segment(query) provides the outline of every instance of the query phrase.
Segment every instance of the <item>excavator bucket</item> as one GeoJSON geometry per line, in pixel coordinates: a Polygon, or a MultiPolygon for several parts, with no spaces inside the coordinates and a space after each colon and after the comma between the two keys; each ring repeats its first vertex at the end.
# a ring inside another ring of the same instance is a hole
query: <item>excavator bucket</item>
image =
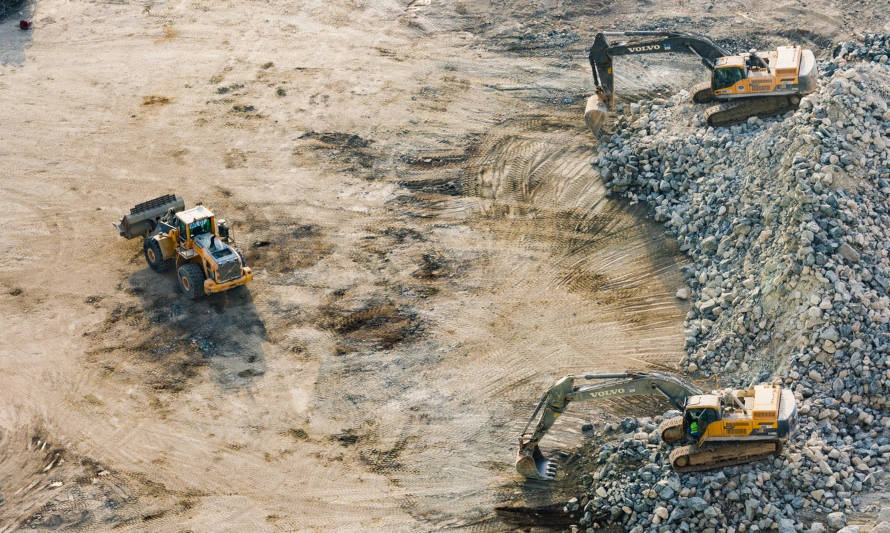
{"type": "Polygon", "coordinates": [[[516,467],[517,471],[528,479],[550,481],[554,479],[556,472],[557,466],[556,462],[548,459],[544,456],[537,445],[531,446],[520,440],[520,448],[517,456],[516,467]]]}
{"type": "Polygon", "coordinates": [[[584,115],[585,121],[592,134],[597,135],[601,129],[608,115],[608,107],[599,93],[588,98],[584,115]]]}
{"type": "Polygon", "coordinates": [[[168,194],[139,204],[132,208],[129,213],[122,218],[120,224],[114,224],[120,235],[128,239],[148,236],[156,228],[158,220],[166,214],[168,210],[173,209],[175,213],[184,210],[185,206],[183,199],[176,195],[168,194]]]}

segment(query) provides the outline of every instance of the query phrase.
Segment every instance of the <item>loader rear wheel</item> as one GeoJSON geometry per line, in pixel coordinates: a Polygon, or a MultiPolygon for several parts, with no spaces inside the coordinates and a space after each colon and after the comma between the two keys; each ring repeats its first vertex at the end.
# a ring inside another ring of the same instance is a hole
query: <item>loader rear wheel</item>
{"type": "Polygon", "coordinates": [[[159,244],[156,239],[145,239],[143,244],[144,254],[149,267],[156,272],[164,272],[169,270],[173,265],[173,260],[171,259],[165,260],[159,244]]]}
{"type": "Polygon", "coordinates": [[[180,287],[183,293],[190,299],[198,299],[204,295],[204,272],[200,265],[193,263],[188,263],[181,266],[178,270],[178,278],[180,287]]]}

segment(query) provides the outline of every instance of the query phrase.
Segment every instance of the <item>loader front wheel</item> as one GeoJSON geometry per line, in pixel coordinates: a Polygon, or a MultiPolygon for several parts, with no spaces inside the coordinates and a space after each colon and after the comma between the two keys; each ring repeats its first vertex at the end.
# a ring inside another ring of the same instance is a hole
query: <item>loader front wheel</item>
{"type": "Polygon", "coordinates": [[[173,259],[164,260],[162,252],[159,243],[154,239],[145,239],[143,245],[145,258],[150,268],[157,272],[164,272],[169,270],[173,265],[173,259]]]}
{"type": "Polygon", "coordinates": [[[178,278],[180,287],[183,293],[190,299],[198,299],[204,295],[204,272],[200,265],[193,263],[188,263],[181,266],[178,270],[178,278]]]}

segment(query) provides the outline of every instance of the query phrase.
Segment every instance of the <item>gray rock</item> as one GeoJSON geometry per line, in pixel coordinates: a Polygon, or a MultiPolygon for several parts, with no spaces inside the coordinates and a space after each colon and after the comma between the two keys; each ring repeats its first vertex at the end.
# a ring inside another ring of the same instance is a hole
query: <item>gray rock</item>
{"type": "Polygon", "coordinates": [[[709,236],[702,241],[700,245],[702,251],[707,252],[712,252],[716,250],[717,246],[717,239],[713,236],[709,236]]]}
{"type": "Polygon", "coordinates": [[[689,508],[695,512],[701,512],[705,510],[708,506],[708,504],[703,498],[695,496],[687,500],[686,504],[689,508]]]}
{"type": "Polygon", "coordinates": [[[845,243],[838,247],[837,251],[841,255],[846,259],[851,262],[857,263],[860,259],[860,254],[850,246],[845,243]]]}
{"type": "Polygon", "coordinates": [[[659,497],[665,500],[669,500],[674,497],[675,493],[674,489],[667,485],[666,485],[658,489],[657,490],[659,497]]]}
{"type": "Polygon", "coordinates": [[[831,530],[836,531],[841,528],[845,526],[846,522],[846,515],[842,512],[838,511],[827,514],[827,520],[828,526],[831,530]]]}
{"type": "Polygon", "coordinates": [[[797,533],[797,528],[796,528],[793,520],[786,518],[781,518],[777,521],[778,529],[779,533],[797,533]]]}

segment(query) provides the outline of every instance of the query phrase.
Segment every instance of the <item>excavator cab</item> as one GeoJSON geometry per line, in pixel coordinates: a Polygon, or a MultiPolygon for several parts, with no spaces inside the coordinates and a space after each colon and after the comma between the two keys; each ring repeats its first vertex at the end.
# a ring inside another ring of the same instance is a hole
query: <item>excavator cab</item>
{"type": "Polygon", "coordinates": [[[712,90],[717,90],[729,87],[742,80],[746,77],[745,69],[744,67],[732,65],[730,66],[715,69],[712,78],[712,90]]]}
{"type": "Polygon", "coordinates": [[[693,439],[698,440],[705,432],[709,424],[720,419],[717,409],[710,407],[702,408],[690,408],[685,411],[684,416],[684,426],[686,431],[693,439]]]}

